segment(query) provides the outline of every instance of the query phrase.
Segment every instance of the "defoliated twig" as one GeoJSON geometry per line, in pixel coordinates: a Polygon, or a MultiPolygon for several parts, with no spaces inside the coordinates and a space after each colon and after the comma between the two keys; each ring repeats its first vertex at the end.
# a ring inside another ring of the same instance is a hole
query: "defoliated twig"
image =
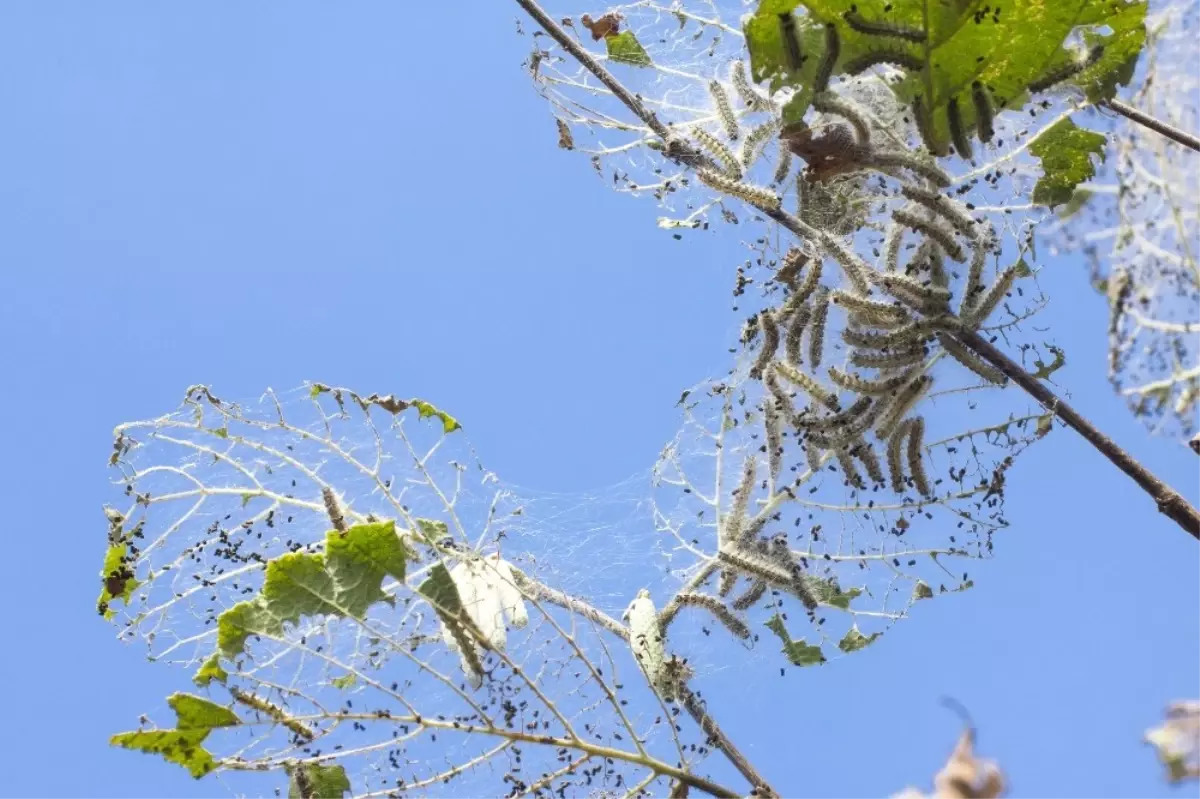
{"type": "Polygon", "coordinates": [[[1188,133],[1155,118],[1115,98],[1114,98],[1098,103],[1101,107],[1107,108],[1192,150],[1200,152],[1200,137],[1188,133]]]}

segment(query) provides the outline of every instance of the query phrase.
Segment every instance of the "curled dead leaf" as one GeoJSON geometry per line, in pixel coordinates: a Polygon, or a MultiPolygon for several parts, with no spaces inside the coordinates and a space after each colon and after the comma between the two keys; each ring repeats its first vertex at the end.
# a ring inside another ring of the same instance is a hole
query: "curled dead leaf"
{"type": "Polygon", "coordinates": [[[1146,731],[1144,740],[1155,748],[1159,759],[1167,769],[1167,780],[1176,783],[1191,779],[1200,779],[1200,700],[1173,702],[1166,710],[1164,724],[1146,731]]]}
{"type": "Polygon", "coordinates": [[[620,32],[620,26],[621,16],[615,12],[609,12],[595,20],[588,14],[583,14],[580,19],[582,26],[589,30],[594,41],[599,41],[610,35],[614,35],[620,32]]]}
{"type": "Polygon", "coordinates": [[[570,150],[574,149],[573,137],[570,128],[562,119],[556,118],[556,122],[558,133],[558,146],[563,149],[570,150]]]}
{"type": "MultiPolygon", "coordinates": [[[[934,777],[934,792],[929,795],[932,799],[995,799],[1003,795],[1006,785],[1003,774],[994,762],[976,759],[974,752],[974,730],[968,726],[963,732],[945,765],[934,777]]],[[[900,793],[893,795],[892,799],[924,799],[925,795],[917,789],[911,787],[900,793]]]]}

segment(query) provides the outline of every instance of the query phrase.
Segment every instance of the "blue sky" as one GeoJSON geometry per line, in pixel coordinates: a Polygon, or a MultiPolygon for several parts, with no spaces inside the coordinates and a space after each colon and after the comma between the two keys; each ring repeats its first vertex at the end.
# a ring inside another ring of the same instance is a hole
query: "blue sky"
{"type": "MultiPolygon", "coordinates": [[[[435,4],[293,2],[247,4],[13,3],[0,8],[0,148],[4,161],[0,190],[0,338],[7,388],[0,396],[6,453],[0,475],[10,513],[9,624],[0,683],[9,718],[5,793],[13,795],[200,796],[233,792],[239,783],[193,782],[176,766],[106,746],[180,686],[183,674],[147,663],[94,614],[112,426],[174,409],[188,384],[209,383],[222,395],[247,398],[308,379],[432,399],[461,418],[485,463],[511,481],[551,492],[607,486],[647,467],[679,423],[673,405],[681,389],[724,369],[737,321],[728,311],[732,269],[746,257],[735,233],[724,227],[679,241],[654,227],[655,207],[608,192],[583,157],[556,149],[553,120],[519,66],[529,42],[515,35],[516,5],[489,2],[467,12],[435,4]]],[[[722,716],[763,770],[796,795],[876,796],[927,780],[953,743],[958,721],[936,703],[946,693],[968,706],[980,727],[982,751],[1004,764],[1020,796],[1170,796],[1151,753],[1138,740],[1168,701],[1200,692],[1200,565],[1196,543],[1162,517],[1131,483],[1069,432],[1058,430],[1017,465],[1009,484],[1008,529],[972,591],[926,605],[893,634],[857,657],[789,674],[786,696],[806,721],[791,742],[753,730],[754,709],[731,705],[722,716]]],[[[1070,361],[1055,377],[1079,409],[1196,502],[1196,459],[1174,441],[1147,438],[1103,380],[1105,311],[1076,262],[1047,263],[1041,280],[1053,302],[1043,318],[1070,361]]]]}

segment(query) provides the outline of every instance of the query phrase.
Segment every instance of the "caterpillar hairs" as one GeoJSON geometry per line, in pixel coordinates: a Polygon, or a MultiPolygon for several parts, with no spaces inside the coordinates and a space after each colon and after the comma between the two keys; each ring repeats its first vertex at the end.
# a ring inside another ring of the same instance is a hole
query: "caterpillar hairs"
{"type": "Polygon", "coordinates": [[[813,81],[813,91],[818,94],[826,90],[833,73],[834,68],[840,54],[840,39],[835,24],[829,23],[824,26],[824,50],[813,81]]]}
{"type": "Polygon", "coordinates": [[[777,211],[780,206],[780,199],[778,195],[768,189],[741,182],[707,169],[702,168],[697,170],[697,174],[701,181],[713,188],[743,200],[754,206],[758,206],[777,211]]]}
{"type": "Polygon", "coordinates": [[[814,370],[820,366],[824,345],[824,336],[825,326],[828,314],[828,307],[829,291],[822,285],[814,294],[813,311],[810,325],[809,344],[809,363],[814,370]]]}
{"type": "Polygon", "coordinates": [[[1003,386],[1007,383],[1007,378],[1004,373],[986,363],[974,353],[951,336],[944,333],[938,333],[937,338],[943,349],[956,360],[971,371],[990,383],[1003,386]]]}
{"type": "Polygon", "coordinates": [[[861,295],[839,289],[831,292],[831,302],[845,308],[856,320],[878,327],[895,328],[912,320],[907,311],[890,302],[870,299],[861,295]]]}
{"type": "Polygon", "coordinates": [[[983,295],[977,307],[973,308],[963,321],[971,327],[978,327],[988,318],[1011,288],[1017,273],[1016,266],[1010,266],[1001,272],[994,284],[983,295]]]}
{"type": "Polygon", "coordinates": [[[972,99],[975,110],[977,134],[981,142],[985,143],[990,142],[994,135],[994,112],[990,98],[983,84],[979,80],[972,83],[972,99]]]}
{"type": "Polygon", "coordinates": [[[912,104],[912,110],[919,135],[927,150],[935,156],[940,157],[947,155],[945,144],[937,138],[931,113],[926,107],[922,95],[917,94],[914,98],[912,104]]]}
{"type": "Polygon", "coordinates": [[[922,362],[928,354],[923,346],[914,346],[887,352],[878,352],[858,350],[851,351],[849,359],[852,364],[861,368],[871,368],[882,369],[901,368],[922,362]]]}
{"type": "Polygon", "coordinates": [[[774,369],[787,380],[803,390],[815,400],[835,411],[840,410],[840,406],[835,396],[819,384],[816,380],[805,373],[783,362],[777,361],[774,364],[774,369]]]}
{"type": "Polygon", "coordinates": [[[758,314],[758,326],[763,332],[763,342],[756,360],[749,373],[752,378],[760,379],[765,369],[774,356],[779,344],[780,339],[778,326],[775,321],[773,313],[769,310],[764,310],[758,314]]]}
{"type": "Polygon", "coordinates": [[[908,210],[901,209],[893,212],[892,216],[895,221],[905,226],[922,233],[931,238],[939,244],[948,257],[957,262],[961,263],[966,260],[963,249],[954,238],[954,234],[932,220],[922,219],[908,210]]]}
{"type": "Polygon", "coordinates": [[[718,114],[725,128],[727,136],[730,140],[737,140],[739,133],[737,120],[725,91],[718,81],[714,80],[709,82],[709,90],[714,100],[718,114]]]}
{"type": "Polygon", "coordinates": [[[800,353],[802,342],[803,332],[811,317],[812,311],[810,305],[804,304],[798,307],[790,318],[785,339],[785,359],[791,364],[798,367],[802,362],[800,353]]]}
{"type": "Polygon", "coordinates": [[[803,59],[799,37],[794,16],[791,12],[781,12],[778,16],[780,24],[780,33],[787,58],[789,69],[794,72],[799,71],[803,65],[803,59]]]}
{"type": "Polygon", "coordinates": [[[901,49],[889,49],[871,51],[848,61],[844,65],[845,74],[855,75],[881,64],[890,64],[912,72],[918,72],[924,69],[924,61],[918,57],[901,49]]]}
{"type": "Polygon", "coordinates": [[[912,474],[915,488],[922,496],[932,496],[932,491],[923,464],[922,448],[924,433],[924,419],[920,416],[911,419],[908,425],[908,436],[907,457],[909,468],[912,474]]]}
{"type": "Polygon", "coordinates": [[[738,60],[733,62],[731,69],[731,80],[735,90],[741,100],[749,109],[760,112],[772,110],[772,102],[749,82],[745,69],[744,61],[738,60]]]}
{"type": "Polygon", "coordinates": [[[947,108],[948,125],[952,142],[959,157],[969,161],[973,159],[973,152],[968,135],[964,128],[957,98],[951,98],[948,103],[947,108]]]}
{"type": "Polygon", "coordinates": [[[887,272],[896,272],[899,268],[899,257],[900,251],[903,241],[903,236],[904,226],[894,223],[889,225],[884,244],[885,262],[885,267],[887,272]]]}
{"type": "Polygon", "coordinates": [[[848,26],[857,32],[867,35],[899,38],[912,43],[924,43],[927,37],[924,30],[908,27],[894,23],[867,20],[857,13],[857,8],[853,7],[842,15],[848,26]]]}
{"type": "MultiPolygon", "coordinates": [[[[725,626],[727,630],[737,638],[745,640],[750,638],[751,633],[745,622],[737,618],[721,601],[708,595],[694,592],[685,592],[677,595],[676,599],[679,605],[688,605],[702,608],[707,610],[725,626]]],[[[670,620],[663,620],[663,625],[667,624],[670,620]]]]}
{"type": "Polygon", "coordinates": [[[883,396],[899,388],[910,379],[911,375],[906,372],[898,375],[872,380],[855,373],[847,372],[835,367],[829,367],[828,374],[833,383],[843,389],[870,396],[883,396]]]}
{"type": "Polygon", "coordinates": [[[742,178],[742,172],[740,164],[732,152],[727,146],[706,130],[698,127],[691,132],[693,136],[699,145],[721,164],[729,178],[736,180],[742,178]]]}
{"type": "Polygon", "coordinates": [[[348,529],[337,498],[332,490],[327,486],[321,489],[323,502],[332,527],[340,533],[345,533],[348,529]]]}
{"type": "Polygon", "coordinates": [[[886,440],[892,433],[896,425],[917,403],[922,396],[927,392],[933,381],[929,375],[921,375],[913,380],[897,392],[890,408],[880,421],[877,433],[880,440],[886,440]]]}

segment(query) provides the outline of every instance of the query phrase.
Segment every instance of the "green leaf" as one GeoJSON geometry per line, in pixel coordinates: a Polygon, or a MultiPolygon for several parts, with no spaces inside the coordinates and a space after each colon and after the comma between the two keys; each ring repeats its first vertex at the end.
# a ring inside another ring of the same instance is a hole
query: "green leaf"
{"type": "Polygon", "coordinates": [[[319,764],[301,764],[285,766],[289,779],[288,795],[289,799],[341,799],[344,793],[352,790],[344,767],[339,765],[331,766],[323,766],[319,764]]]}
{"type": "Polygon", "coordinates": [[[111,602],[118,599],[127,604],[132,593],[141,583],[134,576],[133,571],[128,562],[129,550],[126,538],[122,533],[118,533],[121,539],[120,543],[110,545],[106,553],[101,576],[102,590],[97,601],[98,612],[107,619],[112,619],[114,614],[110,607],[111,602]]]}
{"type": "Polygon", "coordinates": [[[448,434],[457,430],[461,429],[461,424],[452,416],[423,400],[412,400],[411,405],[417,408],[421,419],[434,416],[440,419],[443,424],[443,432],[448,434]]]}
{"type": "Polygon", "coordinates": [[[605,39],[608,55],[612,60],[642,67],[650,66],[651,61],[647,53],[635,36],[631,31],[626,30],[619,33],[606,35],[605,39]]]}
{"type": "Polygon", "coordinates": [[[357,680],[356,676],[353,672],[349,672],[341,677],[334,678],[331,680],[331,684],[338,689],[346,689],[353,686],[357,680]]]}
{"type": "Polygon", "coordinates": [[[1093,193],[1086,189],[1076,189],[1072,194],[1070,199],[1063,207],[1058,210],[1057,215],[1059,219],[1065,220],[1075,215],[1084,208],[1091,197],[1093,193]]]}
{"type": "Polygon", "coordinates": [[[1031,154],[1042,159],[1043,175],[1034,187],[1033,202],[1051,207],[1069,202],[1079,184],[1095,177],[1095,167],[1091,155],[1098,155],[1103,159],[1106,140],[1104,135],[1080,128],[1069,119],[1064,119],[1041,134],[1029,148],[1031,154]]]}
{"type": "Polygon", "coordinates": [[[242,722],[231,710],[198,696],[177,693],[168,698],[168,704],[175,712],[177,720],[175,729],[165,730],[128,732],[115,735],[110,739],[110,745],[162,756],[167,760],[184,766],[194,778],[199,778],[210,772],[216,766],[211,754],[201,746],[213,728],[237,726],[242,722]]]}
{"type": "Polygon", "coordinates": [[[849,608],[850,602],[862,594],[862,589],[852,588],[847,591],[843,591],[834,580],[828,580],[821,578],[808,577],[806,582],[819,602],[845,610],[849,608]]]}
{"type": "Polygon", "coordinates": [[[1053,428],[1053,422],[1054,414],[1050,413],[1046,413],[1037,417],[1036,432],[1037,437],[1041,438],[1048,434],[1053,428]]]}
{"type": "Polygon", "coordinates": [[[1070,81],[1084,90],[1089,101],[1094,104],[1115,97],[1119,86],[1128,85],[1133,77],[1137,62],[1146,42],[1145,20],[1149,5],[1146,1],[1108,4],[1095,3],[1083,10],[1079,25],[1091,26],[1083,32],[1083,40],[1088,49],[1101,45],[1104,51],[1100,57],[1070,81]],[[1096,28],[1108,28],[1110,33],[1100,34],[1096,28]]]}
{"type": "Polygon", "coordinates": [[[1049,365],[1040,359],[1035,360],[1034,365],[1038,368],[1031,375],[1037,379],[1049,379],[1053,373],[1064,366],[1066,362],[1064,351],[1060,348],[1052,345],[1047,345],[1048,350],[1054,355],[1053,361],[1049,365]]]}
{"type": "Polygon", "coordinates": [[[219,438],[226,439],[228,438],[228,432],[227,428],[223,426],[223,427],[212,429],[211,432],[219,438]]]}
{"type": "Polygon", "coordinates": [[[220,657],[219,653],[213,653],[202,665],[193,677],[193,682],[199,686],[204,687],[208,686],[214,679],[224,684],[229,674],[220,666],[220,657]]]}
{"type": "Polygon", "coordinates": [[[783,645],[781,650],[793,665],[802,666],[818,665],[825,662],[825,658],[819,646],[806,645],[804,639],[793,640],[788,632],[780,615],[776,614],[764,625],[781,639],[783,645]]]}
{"type": "Polygon", "coordinates": [[[416,518],[416,522],[418,529],[425,541],[431,545],[435,545],[442,539],[449,535],[449,529],[447,523],[440,521],[421,518],[416,518]]]}
{"type": "Polygon", "coordinates": [[[931,599],[934,595],[932,588],[925,582],[919,580],[915,585],[913,591],[913,599],[916,600],[931,599]]]}
{"type": "Polygon", "coordinates": [[[405,576],[408,553],[396,532],[393,521],[352,526],[344,534],[334,530],[327,533],[324,554],[287,553],[268,562],[261,594],[253,600],[236,604],[218,617],[218,645],[228,658],[243,651],[246,638],[252,634],[281,635],[283,622],[297,622],[304,616],[328,615],[362,617],[371,605],[386,598],[381,582],[387,574],[402,582],[405,576]]]}
{"type": "Polygon", "coordinates": [[[847,654],[864,648],[879,638],[882,633],[875,632],[868,636],[863,635],[854,624],[838,644],[839,649],[847,654]]]}

